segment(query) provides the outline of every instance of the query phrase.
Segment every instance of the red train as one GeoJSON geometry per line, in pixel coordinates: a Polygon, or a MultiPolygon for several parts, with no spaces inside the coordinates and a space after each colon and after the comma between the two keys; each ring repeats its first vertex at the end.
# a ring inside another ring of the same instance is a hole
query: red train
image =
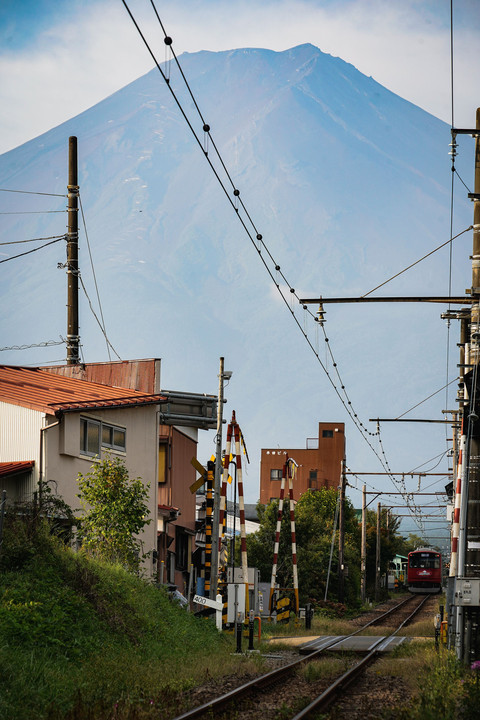
{"type": "Polygon", "coordinates": [[[442,583],[442,558],[440,552],[430,548],[420,548],[408,554],[407,583],[408,590],[413,593],[436,593],[441,591],[442,583]]]}

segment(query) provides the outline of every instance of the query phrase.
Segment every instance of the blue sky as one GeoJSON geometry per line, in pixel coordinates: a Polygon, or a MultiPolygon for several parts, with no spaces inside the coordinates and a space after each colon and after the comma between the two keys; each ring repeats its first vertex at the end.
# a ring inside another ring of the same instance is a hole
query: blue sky
{"type": "MultiPolygon", "coordinates": [[[[448,122],[451,118],[450,71],[450,0],[165,0],[156,5],[167,31],[173,38],[176,53],[251,47],[263,47],[280,51],[307,41],[324,51],[340,57],[395,92],[448,122]]],[[[120,0],[2,0],[0,9],[0,153],[13,148],[86,109],[150,69],[152,62],[120,0]]],[[[454,0],[454,77],[455,123],[457,127],[472,127],[480,95],[475,77],[480,67],[480,13],[478,0],[454,0]]],[[[141,24],[160,59],[164,59],[164,45],[149,0],[128,0],[129,6],[141,24]]]]}

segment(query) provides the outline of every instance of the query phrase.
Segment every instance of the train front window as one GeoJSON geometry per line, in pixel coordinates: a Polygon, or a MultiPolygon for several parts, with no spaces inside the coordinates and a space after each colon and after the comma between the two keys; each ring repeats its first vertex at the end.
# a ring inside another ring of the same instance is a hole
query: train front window
{"type": "Polygon", "coordinates": [[[410,556],[410,567],[420,569],[440,569],[440,558],[437,556],[422,554],[410,556]]]}

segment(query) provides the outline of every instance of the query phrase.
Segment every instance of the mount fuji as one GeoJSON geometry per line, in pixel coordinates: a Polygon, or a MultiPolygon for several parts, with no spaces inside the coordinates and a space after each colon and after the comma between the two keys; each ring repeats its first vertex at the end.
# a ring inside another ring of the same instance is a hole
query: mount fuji
{"type": "MultiPolygon", "coordinates": [[[[458,327],[441,320],[442,305],[400,303],[326,305],[325,333],[294,297],[362,296],[449,239],[451,194],[450,129],[445,123],[389,91],[345,62],[307,44],[282,52],[254,49],[182,54],[179,61],[230,176],[222,189],[206,160],[206,154],[223,179],[223,170],[177,69],[172,62],[168,87],[155,69],[76,117],[0,157],[0,188],[45,193],[66,194],[68,136],[78,136],[80,193],[108,337],[121,358],[162,357],[162,388],[217,394],[219,356],[233,374],[226,391],[226,420],[234,409],[246,441],[251,462],[244,479],[247,503],[257,501],[260,447],[304,447],[305,438],[316,436],[318,420],[346,422],[347,465],[357,472],[383,471],[379,461],[350,419],[346,406],[374,433],[370,418],[396,418],[456,377],[458,327]],[[233,187],[240,189],[240,197],[254,223],[253,243],[241,225],[250,223],[242,207],[234,207],[233,187]],[[169,90],[173,88],[202,145],[192,135],[169,90]],[[343,406],[331,384],[349,393],[343,406]],[[255,245],[255,234],[262,234],[263,246],[255,245]],[[269,276],[262,259],[272,268],[269,276]]],[[[57,340],[66,334],[66,289],[63,241],[0,265],[2,346],[12,347],[57,340]]],[[[470,281],[471,233],[466,233],[447,246],[373,294],[383,296],[463,294],[470,281]]],[[[66,231],[65,197],[1,192],[0,223],[2,242],[58,236],[66,231]]],[[[436,472],[446,470],[448,425],[383,424],[382,446],[392,470],[405,473],[435,457],[442,460],[436,472]]],[[[80,331],[85,361],[107,360],[106,344],[86,298],[81,295],[80,331]]],[[[2,363],[41,365],[65,357],[62,347],[3,350],[2,363]]],[[[455,390],[438,393],[411,415],[442,420],[442,410],[455,408],[455,390]]],[[[463,187],[455,192],[454,236],[471,225],[472,210],[463,187]]],[[[85,231],[80,218],[80,273],[94,305],[95,291],[85,231]]],[[[456,166],[467,185],[473,176],[473,147],[466,139],[456,166]]],[[[213,433],[203,433],[198,452],[202,462],[214,451],[213,433]]],[[[1,246],[0,261],[32,246],[1,246]]],[[[393,489],[388,477],[375,478],[375,487],[393,489]]],[[[360,502],[354,486],[349,488],[354,503],[360,502]]]]}

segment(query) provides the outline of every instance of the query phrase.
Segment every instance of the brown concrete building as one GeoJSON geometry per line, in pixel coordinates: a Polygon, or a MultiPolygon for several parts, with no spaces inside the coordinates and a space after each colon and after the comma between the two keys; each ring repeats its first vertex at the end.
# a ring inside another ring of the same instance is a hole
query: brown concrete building
{"type": "Polygon", "coordinates": [[[283,467],[287,456],[295,461],[298,466],[293,492],[295,501],[308,489],[335,488],[340,484],[342,463],[345,457],[345,423],[319,422],[318,438],[307,438],[305,448],[269,448],[261,450],[260,481],[260,503],[267,504],[273,499],[279,498],[281,485],[283,467]]]}

